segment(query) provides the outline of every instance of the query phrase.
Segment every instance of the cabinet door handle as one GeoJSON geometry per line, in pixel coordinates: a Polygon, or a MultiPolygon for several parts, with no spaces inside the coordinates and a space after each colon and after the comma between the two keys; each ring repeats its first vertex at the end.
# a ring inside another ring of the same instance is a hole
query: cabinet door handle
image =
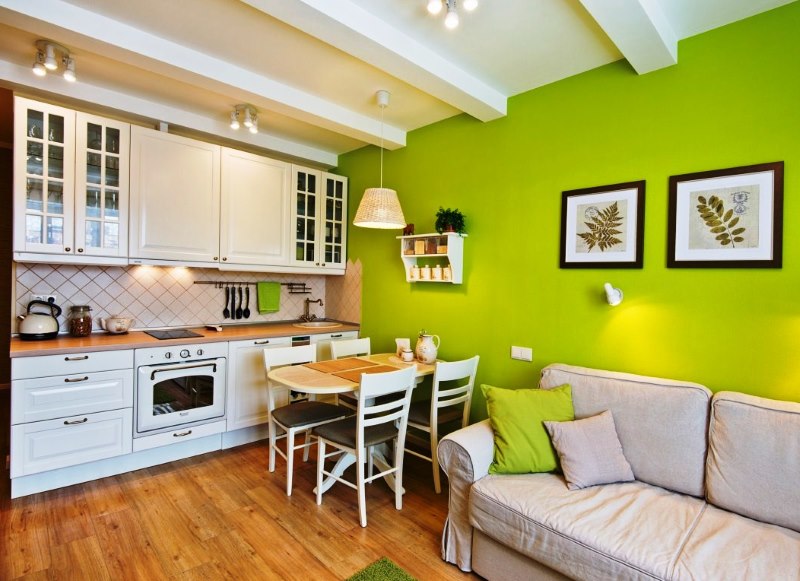
{"type": "Polygon", "coordinates": [[[192,430],[191,429],[181,433],[173,433],[173,437],[183,437],[191,434],[192,432],[192,430]]]}
{"type": "Polygon", "coordinates": [[[341,338],[343,336],[340,332],[339,334],[333,334],[332,333],[331,338],[341,338]]]}
{"type": "Polygon", "coordinates": [[[218,261],[218,257],[216,256],[214,256],[213,259],[213,261],[218,261]]]}
{"type": "Polygon", "coordinates": [[[85,377],[75,378],[65,378],[64,381],[68,383],[81,382],[86,381],[90,378],[87,376],[83,376],[85,377]]]}
{"type": "Polygon", "coordinates": [[[77,251],[79,253],[83,253],[84,251],[84,249],[82,248],[78,248],[77,251]]]}
{"type": "Polygon", "coordinates": [[[71,420],[66,420],[64,421],[64,425],[74,425],[86,423],[88,421],[88,417],[86,417],[81,420],[75,420],[69,421],[71,420]]]}
{"type": "Polygon", "coordinates": [[[270,342],[270,340],[261,340],[259,341],[254,341],[254,345],[260,345],[269,344],[270,342]]]}
{"type": "Polygon", "coordinates": [[[65,252],[71,252],[71,248],[69,247],[65,247],[65,252]]]}
{"type": "Polygon", "coordinates": [[[222,260],[223,261],[227,261],[227,257],[223,257],[222,260]]]}
{"type": "Polygon", "coordinates": [[[77,361],[86,360],[90,357],[87,354],[83,356],[69,357],[65,357],[65,361],[77,361]]]}

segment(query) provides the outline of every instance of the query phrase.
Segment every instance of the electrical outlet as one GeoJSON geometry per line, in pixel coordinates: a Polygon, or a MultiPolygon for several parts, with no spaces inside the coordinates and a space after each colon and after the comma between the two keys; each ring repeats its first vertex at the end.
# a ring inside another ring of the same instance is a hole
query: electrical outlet
{"type": "Polygon", "coordinates": [[[532,361],[532,350],[531,348],[516,346],[511,346],[511,358],[513,359],[525,361],[532,361]]]}
{"type": "Polygon", "coordinates": [[[55,293],[51,294],[44,294],[30,293],[30,301],[36,300],[53,303],[55,303],[57,299],[57,295],[55,293]]]}

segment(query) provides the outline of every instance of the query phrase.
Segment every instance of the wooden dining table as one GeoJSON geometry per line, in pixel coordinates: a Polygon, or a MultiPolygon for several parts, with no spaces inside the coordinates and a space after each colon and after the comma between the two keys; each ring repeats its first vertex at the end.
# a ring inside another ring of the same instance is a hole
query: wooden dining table
{"type": "MultiPolygon", "coordinates": [[[[379,373],[393,371],[415,365],[417,380],[434,373],[434,365],[415,361],[408,363],[404,362],[393,353],[376,354],[279,367],[271,370],[268,374],[269,379],[293,390],[315,396],[353,392],[357,392],[363,373],[379,373]]],[[[331,472],[336,477],[340,477],[349,466],[355,463],[356,458],[353,454],[345,453],[339,458],[331,472]]],[[[386,470],[390,465],[380,450],[373,450],[373,461],[380,470],[386,470]]],[[[329,489],[336,481],[334,477],[328,477],[322,484],[323,492],[329,489]]],[[[384,477],[388,485],[394,490],[394,479],[391,474],[384,477]]]]}

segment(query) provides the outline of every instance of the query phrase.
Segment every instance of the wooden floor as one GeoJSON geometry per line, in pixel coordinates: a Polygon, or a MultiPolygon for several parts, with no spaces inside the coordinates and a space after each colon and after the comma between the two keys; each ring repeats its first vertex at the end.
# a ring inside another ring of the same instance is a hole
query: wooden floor
{"type": "Polygon", "coordinates": [[[381,556],[387,556],[419,580],[474,580],[478,578],[440,560],[440,541],[448,494],[434,494],[429,464],[415,458],[407,459],[403,511],[395,511],[393,495],[383,481],[373,483],[367,494],[368,528],[358,526],[356,492],[339,483],[323,496],[323,506],[316,506],[314,495],[315,463],[296,462],[294,496],[285,496],[285,463],[279,461],[276,473],[267,473],[265,444],[257,443],[10,501],[7,470],[0,486],[0,579],[140,580],[290,579],[323,581],[345,579],[381,556]]]}

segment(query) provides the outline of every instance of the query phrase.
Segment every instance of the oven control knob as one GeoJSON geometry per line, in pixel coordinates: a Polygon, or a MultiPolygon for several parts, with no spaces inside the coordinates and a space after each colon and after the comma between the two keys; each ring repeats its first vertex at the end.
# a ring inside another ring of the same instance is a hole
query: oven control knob
{"type": "Polygon", "coordinates": [[[187,358],[191,355],[190,354],[189,350],[185,349],[180,351],[180,357],[183,358],[187,358]]]}
{"type": "Polygon", "coordinates": [[[197,355],[198,356],[202,356],[204,353],[203,349],[198,349],[196,353],[197,355]]]}
{"type": "Polygon", "coordinates": [[[170,359],[172,358],[172,354],[170,352],[166,352],[164,355],[165,359],[170,359]]]}

